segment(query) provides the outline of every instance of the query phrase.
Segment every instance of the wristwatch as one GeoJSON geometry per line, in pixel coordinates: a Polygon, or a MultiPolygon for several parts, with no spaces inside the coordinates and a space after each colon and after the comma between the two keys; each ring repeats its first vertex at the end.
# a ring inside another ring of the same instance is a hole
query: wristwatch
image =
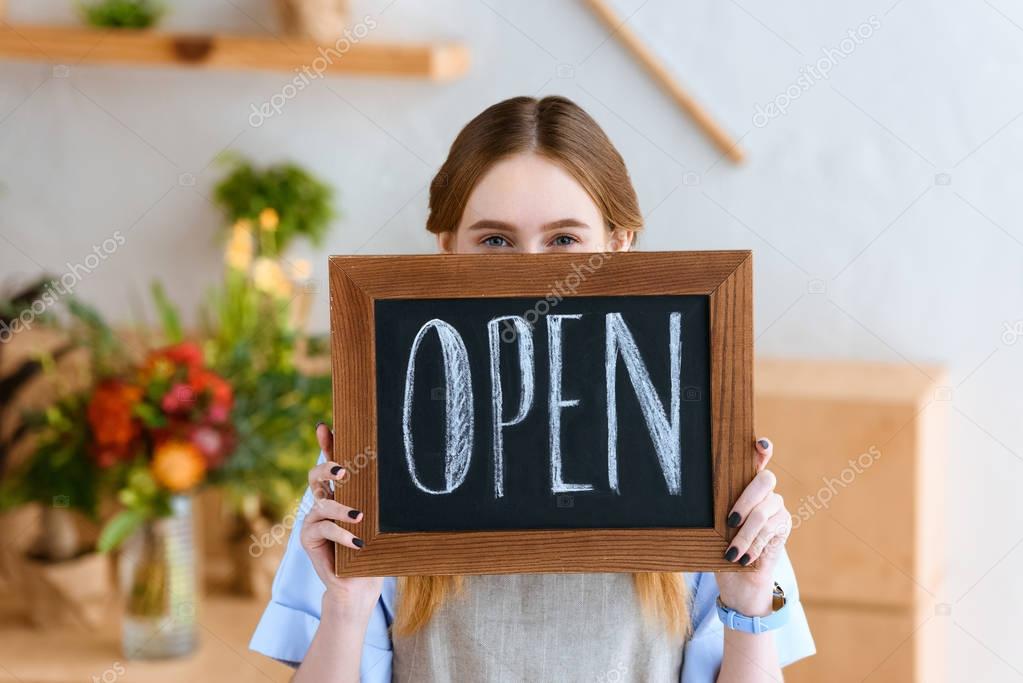
{"type": "Polygon", "coordinates": [[[776,629],[781,627],[787,623],[789,616],[789,611],[785,609],[787,600],[780,585],[775,581],[772,597],[772,604],[773,612],[769,615],[763,617],[757,616],[748,616],[726,606],[722,602],[719,595],[717,599],[717,615],[726,628],[745,633],[757,634],[776,629]]]}

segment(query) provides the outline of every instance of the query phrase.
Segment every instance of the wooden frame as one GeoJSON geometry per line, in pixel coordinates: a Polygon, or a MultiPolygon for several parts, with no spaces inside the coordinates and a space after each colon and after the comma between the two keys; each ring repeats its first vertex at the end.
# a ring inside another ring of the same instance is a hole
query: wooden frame
{"type": "Polygon", "coordinates": [[[362,551],[336,545],[335,565],[338,576],[372,576],[573,572],[628,572],[744,570],[722,558],[735,531],[725,523],[733,503],[755,474],[753,412],[752,254],[748,251],[704,251],[585,254],[453,255],[393,257],[383,256],[332,256],[329,263],[331,337],[336,461],[349,464],[350,478],[336,490],[339,500],[365,513],[357,534],[366,542],[362,551]],[[600,529],[380,533],[378,520],[376,451],[377,439],[374,301],[380,299],[503,297],[544,297],[578,265],[587,265],[595,271],[574,288],[573,296],[698,294],[709,296],[710,329],[711,445],[714,492],[714,528],[600,529]]]}

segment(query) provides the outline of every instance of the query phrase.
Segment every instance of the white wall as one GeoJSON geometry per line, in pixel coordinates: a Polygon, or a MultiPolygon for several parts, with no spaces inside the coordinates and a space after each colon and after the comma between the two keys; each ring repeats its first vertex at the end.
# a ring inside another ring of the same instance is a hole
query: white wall
{"type": "MultiPolygon", "coordinates": [[[[77,291],[117,319],[132,320],[152,278],[162,279],[175,299],[192,307],[219,275],[218,214],[206,197],[221,172],[210,160],[226,147],[264,161],[295,158],[339,188],[344,215],[314,259],[323,286],[326,254],[430,252],[433,243],[423,229],[427,185],[459,127],[485,106],[511,95],[560,93],[575,99],[596,116],[627,159],[647,220],[646,249],[751,248],[755,250],[757,351],[769,354],[864,358],[946,364],[951,382],[948,517],[949,618],[939,624],[950,637],[951,680],[1009,680],[1023,675],[1017,616],[1023,612],[1020,480],[1022,473],[1023,345],[1003,342],[1004,324],[1023,320],[1023,238],[1020,158],[1023,154],[1023,9],[1005,0],[821,2],[618,0],[618,6],[686,84],[742,140],[751,160],[740,169],[722,159],[583,7],[575,0],[364,0],[355,0],[355,15],[374,14],[377,37],[462,37],[472,45],[474,65],[469,78],[450,84],[335,78],[314,84],[258,129],[248,125],[249,109],[282,89],[286,73],[211,73],[0,62],[0,269],[5,279],[82,262],[93,246],[120,230],[127,243],[84,279],[77,291]],[[794,84],[803,68],[873,17],[873,33],[764,127],[753,124],[754,111],[794,84]],[[184,173],[197,178],[194,187],[178,183],[184,173]]],[[[167,26],[256,30],[274,19],[269,0],[180,1],[167,26]]],[[[67,1],[10,0],[10,18],[17,21],[72,20],[67,1]]],[[[321,290],[316,325],[326,327],[326,294],[321,290]]]]}

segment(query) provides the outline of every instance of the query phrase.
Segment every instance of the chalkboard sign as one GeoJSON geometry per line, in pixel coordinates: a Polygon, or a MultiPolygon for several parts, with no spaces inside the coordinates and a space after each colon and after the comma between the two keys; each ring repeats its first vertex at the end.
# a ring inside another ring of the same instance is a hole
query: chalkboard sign
{"type": "Polygon", "coordinates": [[[380,257],[332,257],[330,264],[336,460],[347,465],[352,477],[336,490],[338,499],[366,513],[358,532],[366,544],[361,551],[337,546],[337,573],[344,576],[594,571],[666,571],[736,569],[722,557],[733,532],[724,521],[734,500],[754,474],[751,398],[751,257],[749,252],[665,252],[661,253],[380,257]]]}

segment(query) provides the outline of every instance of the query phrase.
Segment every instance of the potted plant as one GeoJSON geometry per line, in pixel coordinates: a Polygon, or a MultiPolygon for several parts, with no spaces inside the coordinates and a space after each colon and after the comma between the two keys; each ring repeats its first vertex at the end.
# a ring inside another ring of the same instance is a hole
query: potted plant
{"type": "MultiPolygon", "coordinates": [[[[22,405],[23,418],[3,421],[15,425],[2,440],[3,459],[9,463],[0,486],[0,509],[21,520],[16,524],[8,521],[6,527],[36,531],[24,548],[15,540],[6,550],[20,596],[25,599],[30,622],[40,627],[69,624],[95,628],[107,615],[114,595],[107,559],[95,550],[95,539],[107,481],[101,466],[86,454],[84,387],[89,385],[89,368],[105,351],[102,341],[106,332],[91,309],[73,300],[68,304],[73,323],[66,327],[55,325],[52,316],[28,317],[17,296],[8,304],[4,324],[14,332],[2,347],[6,355],[23,357],[19,366],[6,369],[0,385],[0,405],[9,410],[11,405],[22,405]],[[28,345],[37,349],[28,360],[18,352],[18,347],[28,345]]],[[[43,285],[25,291],[36,291],[31,301],[41,301],[47,279],[43,285]]]]}
{"type": "Polygon", "coordinates": [[[297,238],[305,238],[315,245],[320,245],[335,214],[332,189],[298,165],[285,162],[261,168],[236,155],[223,155],[220,160],[231,170],[214,188],[214,199],[223,212],[230,231],[228,257],[246,268],[249,264],[262,258],[276,259],[283,255],[297,238]]]}
{"type": "Polygon", "coordinates": [[[152,0],[95,0],[91,2],[79,4],[79,10],[86,22],[95,28],[108,29],[133,29],[137,30],[151,28],[162,18],[166,11],[165,4],[152,0]]]}
{"type": "Polygon", "coordinates": [[[318,446],[311,426],[330,413],[331,391],[329,368],[309,357],[309,350],[317,345],[303,331],[311,295],[309,263],[283,256],[296,239],[303,238],[315,244],[321,243],[334,212],[331,189],[294,164],[278,164],[262,170],[234,157],[231,171],[214,191],[230,227],[225,253],[224,283],[211,293],[202,319],[207,352],[213,367],[231,382],[235,392],[234,421],[238,434],[235,456],[217,476],[230,517],[234,588],[244,593],[266,597],[293,520],[296,505],[306,485],[307,472],[318,446]]]}

